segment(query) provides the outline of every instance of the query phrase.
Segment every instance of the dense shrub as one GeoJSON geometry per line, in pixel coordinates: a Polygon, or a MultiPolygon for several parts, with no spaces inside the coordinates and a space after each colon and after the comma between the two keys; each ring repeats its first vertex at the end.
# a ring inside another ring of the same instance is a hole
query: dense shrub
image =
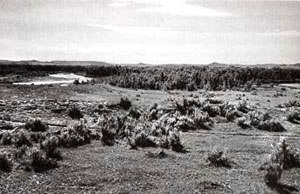
{"type": "Polygon", "coordinates": [[[270,155],[269,161],[266,162],[261,168],[261,170],[267,170],[267,172],[265,176],[265,180],[268,185],[271,186],[276,186],[284,170],[292,168],[300,168],[300,154],[298,150],[294,150],[291,146],[287,144],[285,138],[281,138],[279,142],[275,146],[274,144],[272,152],[270,155]]]}
{"type": "Polygon", "coordinates": [[[141,117],[141,112],[139,111],[135,108],[130,108],[129,113],[130,116],[136,119],[139,119],[140,115],[141,117]]]}
{"type": "Polygon", "coordinates": [[[29,146],[29,147],[32,146],[32,141],[31,143],[30,138],[28,134],[28,133],[22,130],[20,131],[15,135],[14,140],[15,138],[14,143],[16,147],[20,147],[24,145],[29,146]]]}
{"type": "Polygon", "coordinates": [[[48,126],[40,121],[39,119],[35,119],[35,120],[28,121],[25,125],[25,129],[30,130],[34,132],[43,132],[47,130],[48,126]]]}
{"type": "Polygon", "coordinates": [[[30,154],[31,158],[30,165],[34,170],[38,172],[45,171],[51,169],[59,167],[57,161],[54,160],[49,158],[44,150],[40,149],[33,147],[30,154]]]}
{"type": "Polygon", "coordinates": [[[169,134],[168,139],[171,149],[176,152],[182,152],[186,151],[184,149],[184,147],[181,142],[179,132],[176,130],[172,130],[174,131],[170,131],[169,134]]]}
{"type": "Polygon", "coordinates": [[[68,114],[72,119],[76,119],[78,120],[82,118],[83,118],[83,116],[79,108],[75,106],[73,106],[68,110],[68,114]]]}
{"type": "Polygon", "coordinates": [[[90,130],[86,128],[86,126],[82,123],[79,125],[75,125],[71,127],[64,129],[58,137],[59,139],[59,145],[63,147],[75,147],[90,143],[92,139],[91,132],[90,130]]]}
{"type": "Polygon", "coordinates": [[[132,105],[131,101],[127,98],[121,98],[120,101],[119,105],[121,105],[119,106],[125,110],[128,110],[132,105]]]}
{"type": "Polygon", "coordinates": [[[59,145],[59,140],[57,136],[51,135],[51,136],[46,138],[43,142],[41,142],[40,146],[45,152],[47,157],[51,158],[55,158],[56,159],[61,160],[62,158],[61,154],[59,150],[57,150],[57,148],[59,145]]]}
{"type": "Polygon", "coordinates": [[[4,171],[5,172],[9,172],[11,171],[13,166],[12,162],[9,158],[8,153],[3,150],[0,150],[0,170],[4,171]]]}
{"type": "Polygon", "coordinates": [[[282,124],[278,121],[273,119],[269,120],[267,120],[259,123],[257,126],[258,129],[272,132],[283,132],[287,130],[281,125],[282,124]]]}
{"type": "Polygon", "coordinates": [[[6,131],[4,131],[1,135],[0,143],[3,145],[9,145],[13,143],[13,136],[10,132],[6,131]]]}
{"type": "Polygon", "coordinates": [[[287,115],[287,119],[289,122],[296,123],[300,123],[300,111],[296,109],[292,108],[294,109],[290,109],[288,114],[287,115]]]}

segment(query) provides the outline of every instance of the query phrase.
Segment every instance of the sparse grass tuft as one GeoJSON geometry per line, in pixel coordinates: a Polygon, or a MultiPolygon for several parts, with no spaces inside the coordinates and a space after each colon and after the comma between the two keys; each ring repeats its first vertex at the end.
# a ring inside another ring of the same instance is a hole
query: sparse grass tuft
{"type": "Polygon", "coordinates": [[[223,151],[220,151],[214,150],[210,153],[209,154],[207,158],[211,165],[216,166],[214,167],[219,167],[232,168],[232,166],[233,162],[229,160],[230,159],[226,157],[223,151]]]}

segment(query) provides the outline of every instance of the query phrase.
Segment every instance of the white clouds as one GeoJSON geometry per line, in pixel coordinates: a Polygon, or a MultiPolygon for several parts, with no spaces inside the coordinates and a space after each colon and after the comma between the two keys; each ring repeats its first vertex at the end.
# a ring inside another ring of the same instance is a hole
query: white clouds
{"type": "Polygon", "coordinates": [[[273,32],[266,32],[261,34],[268,36],[281,37],[285,37],[289,38],[300,37],[300,32],[296,30],[284,31],[279,31],[277,30],[273,32]]]}
{"type": "Polygon", "coordinates": [[[202,7],[198,5],[195,5],[187,3],[186,0],[160,0],[162,1],[155,0],[151,1],[147,0],[114,0],[116,1],[110,5],[113,6],[123,7],[133,3],[137,3],[148,4],[149,6],[141,8],[140,11],[142,12],[165,14],[171,15],[190,16],[196,16],[215,17],[227,17],[232,16],[232,14],[228,12],[224,12],[213,9],[202,7]]]}
{"type": "Polygon", "coordinates": [[[147,27],[137,26],[139,27],[133,26],[128,26],[112,25],[108,25],[92,24],[87,25],[93,27],[97,28],[101,28],[100,29],[114,32],[123,34],[132,35],[142,35],[140,36],[147,35],[152,35],[156,36],[163,35],[170,35],[176,33],[175,31],[167,30],[162,28],[156,27],[147,27]]]}

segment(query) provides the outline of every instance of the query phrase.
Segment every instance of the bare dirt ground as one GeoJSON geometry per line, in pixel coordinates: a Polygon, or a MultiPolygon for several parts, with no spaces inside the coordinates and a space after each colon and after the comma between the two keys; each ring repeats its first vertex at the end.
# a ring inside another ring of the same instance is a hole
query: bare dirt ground
{"type": "Polygon", "coordinates": [[[226,122],[216,120],[212,130],[198,130],[181,133],[181,139],[187,151],[186,153],[177,153],[170,150],[165,150],[166,156],[162,158],[149,157],[148,152],[159,152],[161,148],[140,148],[136,150],[129,149],[128,145],[121,141],[113,146],[103,146],[100,141],[94,141],[90,144],[71,149],[61,148],[63,160],[59,162],[59,168],[40,173],[15,170],[9,173],[0,172],[0,193],[188,193],[300,193],[300,168],[284,171],[280,188],[272,189],[267,186],[264,181],[264,172],[258,170],[266,160],[271,151],[271,144],[278,141],[280,136],[286,136],[288,143],[300,150],[300,125],[286,121],[287,108],[277,108],[278,105],[293,100],[297,100],[300,95],[298,91],[288,88],[263,86],[258,88],[256,93],[235,91],[213,91],[208,92],[201,90],[191,92],[183,91],[171,91],[133,90],[119,88],[101,84],[89,85],[71,85],[66,87],[56,86],[16,86],[2,84],[0,88],[0,122],[12,124],[16,128],[21,127],[30,118],[39,118],[53,128],[60,128],[78,122],[71,119],[64,113],[53,113],[54,109],[59,108],[63,109],[70,104],[76,104],[83,112],[89,126],[96,125],[97,118],[91,113],[99,104],[118,102],[122,96],[131,100],[133,105],[142,109],[148,109],[154,102],[166,108],[170,106],[170,99],[194,98],[194,99],[211,97],[234,103],[244,100],[259,110],[267,111],[272,117],[277,118],[287,131],[283,132],[274,132],[262,131],[254,128],[242,129],[234,122],[226,122]],[[231,169],[211,166],[206,159],[208,154],[214,149],[225,150],[227,156],[235,163],[231,169]]]}

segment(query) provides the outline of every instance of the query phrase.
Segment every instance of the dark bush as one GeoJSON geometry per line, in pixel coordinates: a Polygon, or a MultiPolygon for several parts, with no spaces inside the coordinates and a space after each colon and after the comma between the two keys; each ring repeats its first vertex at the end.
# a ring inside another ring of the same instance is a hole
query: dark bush
{"type": "Polygon", "coordinates": [[[16,147],[20,147],[24,145],[28,146],[28,147],[32,146],[32,144],[28,135],[25,131],[21,130],[23,131],[19,131],[15,136],[15,140],[14,143],[16,147]]]}
{"type": "Polygon", "coordinates": [[[47,157],[52,158],[54,158],[60,160],[62,159],[62,156],[59,150],[57,150],[57,148],[59,145],[59,140],[56,136],[52,135],[44,140],[40,145],[41,149],[43,149],[45,152],[47,157]]]}
{"type": "Polygon", "coordinates": [[[12,169],[13,165],[11,161],[8,156],[7,152],[6,152],[2,150],[0,152],[0,170],[4,171],[5,172],[10,172],[12,169]]]}
{"type": "Polygon", "coordinates": [[[46,131],[48,127],[47,126],[47,125],[43,123],[38,119],[34,119],[36,120],[32,120],[26,123],[25,125],[25,129],[30,130],[34,132],[42,132],[46,131]]]}
{"type": "Polygon", "coordinates": [[[58,162],[52,159],[48,158],[46,152],[40,149],[33,148],[31,154],[31,164],[30,164],[33,169],[38,172],[42,172],[50,169],[57,168],[58,166],[58,162]]]}
{"type": "Polygon", "coordinates": [[[140,119],[139,118],[141,115],[140,111],[139,111],[135,108],[130,108],[129,113],[130,116],[136,119],[140,119]]]}
{"type": "Polygon", "coordinates": [[[213,152],[209,154],[207,158],[210,163],[211,164],[216,167],[220,167],[231,168],[233,163],[233,162],[229,160],[225,155],[224,157],[224,152],[222,151],[218,151],[214,150],[213,152]]]}
{"type": "Polygon", "coordinates": [[[127,98],[121,98],[120,101],[119,105],[121,105],[119,106],[125,110],[128,110],[132,105],[131,101],[127,98]]]}
{"type": "Polygon", "coordinates": [[[73,119],[75,119],[80,120],[78,119],[83,118],[83,116],[80,110],[80,109],[75,106],[73,106],[68,110],[68,115],[73,119]]]}
{"type": "Polygon", "coordinates": [[[2,136],[0,142],[2,145],[11,145],[13,142],[13,136],[10,132],[6,131],[2,133],[2,136]]]}

